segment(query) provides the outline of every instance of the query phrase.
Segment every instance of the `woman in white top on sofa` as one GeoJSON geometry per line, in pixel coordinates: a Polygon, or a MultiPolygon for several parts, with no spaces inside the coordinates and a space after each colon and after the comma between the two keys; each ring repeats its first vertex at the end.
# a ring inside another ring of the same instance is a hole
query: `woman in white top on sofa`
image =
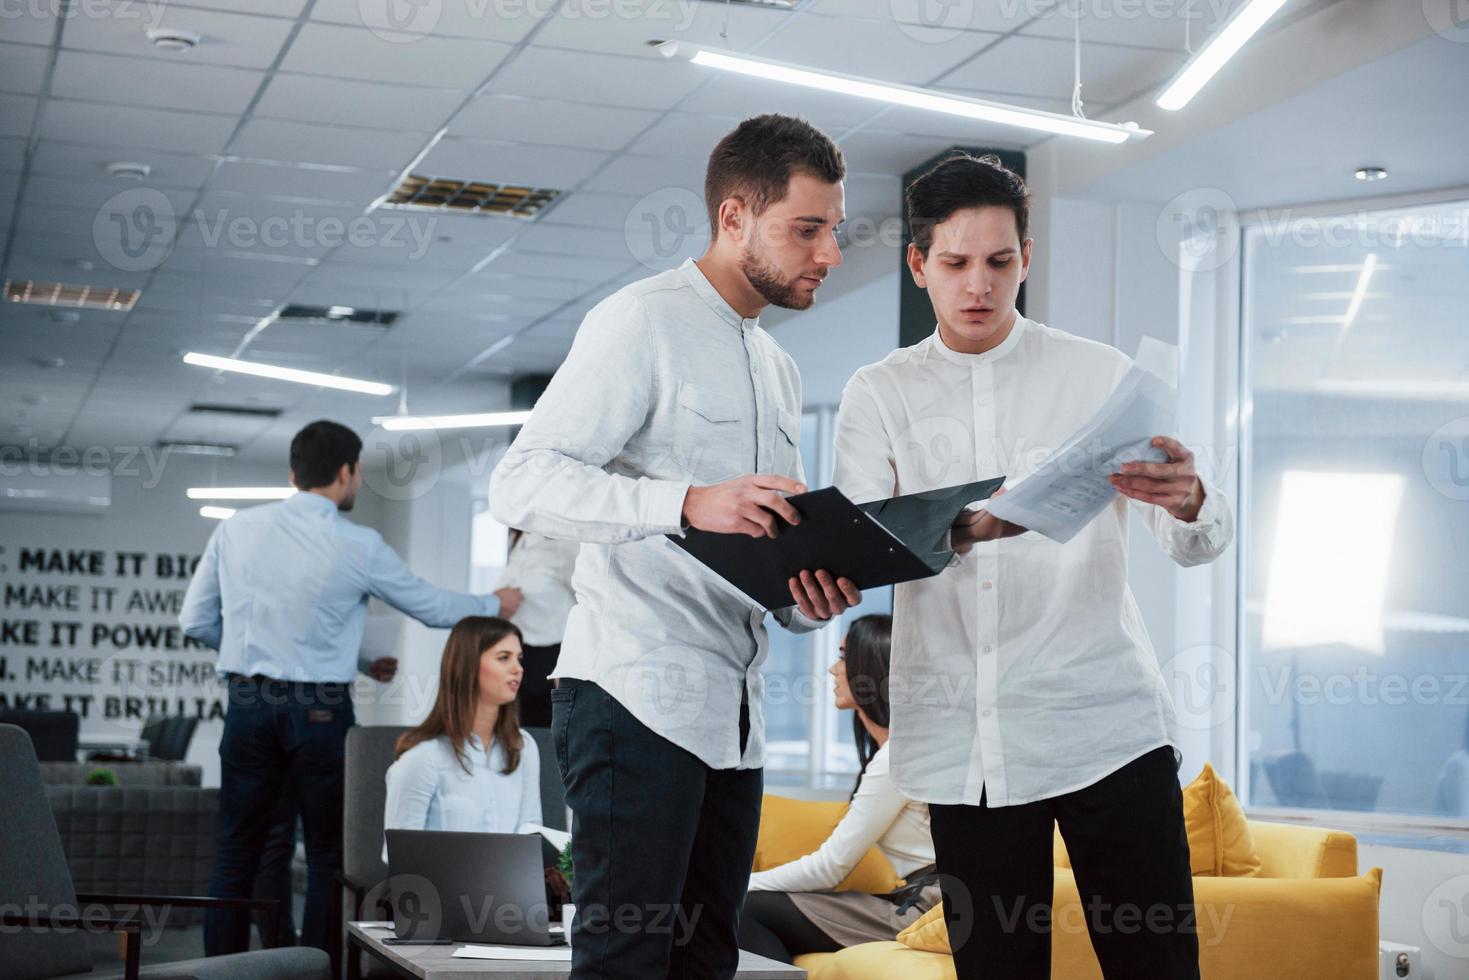
{"type": "Polygon", "coordinates": [[[523,673],[520,629],[502,618],[466,617],[452,628],[441,660],[439,685],[434,706],[424,721],[400,737],[396,747],[397,759],[388,770],[384,828],[514,833],[542,823],[537,743],[519,728],[516,700],[523,673]]]}
{"type": "Polygon", "coordinates": [[[869,941],[890,939],[939,901],[938,884],[918,885],[915,880],[932,871],[934,856],[927,805],[902,797],[890,778],[887,747],[889,710],[887,681],[890,660],[891,616],[870,614],[854,621],[842,644],[842,657],[829,669],[834,679],[836,708],[854,710],[853,729],[862,768],[847,812],[818,850],[789,863],[752,874],[740,924],[740,947],[789,964],[797,954],[831,951],[869,941]],[[898,875],[915,887],[893,896],[834,891],[874,845],[886,856],[898,875]]]}

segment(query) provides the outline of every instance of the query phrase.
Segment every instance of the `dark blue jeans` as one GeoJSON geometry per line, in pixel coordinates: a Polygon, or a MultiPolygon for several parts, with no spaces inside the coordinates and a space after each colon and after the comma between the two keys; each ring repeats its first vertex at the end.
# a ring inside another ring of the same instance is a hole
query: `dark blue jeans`
{"type": "MultiPolygon", "coordinates": [[[[212,897],[250,898],[272,821],[279,819],[278,803],[285,791],[293,794],[301,813],[308,869],[307,899],[301,935],[302,944],[327,950],[330,943],[329,913],[331,890],[342,861],[343,765],[345,736],[355,719],[349,685],[332,683],[314,684],[235,676],[229,680],[229,700],[220,747],[222,770],[218,848],[209,890],[212,897]]],[[[221,955],[248,950],[250,918],[246,912],[210,910],[205,917],[206,955],[221,955]]]]}
{"type": "MultiPolygon", "coordinates": [[[[725,980],[734,976],[738,965],[738,917],[754,858],[763,786],[763,770],[711,769],[692,754],[647,728],[601,687],[589,681],[563,679],[551,693],[557,757],[572,812],[573,897],[577,907],[572,933],[572,980],[725,980]]],[[[741,711],[741,745],[748,736],[748,713],[741,711]]]]}

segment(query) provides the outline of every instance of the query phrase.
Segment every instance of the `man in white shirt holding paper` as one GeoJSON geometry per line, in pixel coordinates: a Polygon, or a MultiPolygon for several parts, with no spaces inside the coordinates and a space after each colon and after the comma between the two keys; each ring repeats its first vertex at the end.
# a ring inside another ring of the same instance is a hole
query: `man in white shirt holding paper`
{"type": "MultiPolygon", "coordinates": [[[[761,801],[764,754],[761,665],[768,651],[763,610],[665,537],[694,528],[725,533],[776,536],[775,514],[797,524],[800,516],[782,495],[805,491],[799,452],[800,382],[794,362],[757,323],[766,305],[805,310],[827,273],[841,261],[834,228],[844,219],[842,154],[828,138],[798,118],[768,115],[747,119],[715,145],[704,181],[713,239],[704,257],[618,290],[588,313],[565,360],[492,477],[489,500],[496,519],[525,531],[582,541],[572,582],[577,600],[568,618],[552,693],[552,734],[573,817],[573,978],[733,978],[738,964],[737,916],[753,862],[761,801]]],[[[782,626],[806,633],[861,600],[853,583],[818,570],[790,580],[795,605],[773,613],[782,626]]]]}
{"type": "MultiPolygon", "coordinates": [[[[1153,441],[1168,461],[1127,464],[1111,481],[1120,496],[1064,545],[975,509],[964,512],[950,534],[961,559],[939,576],[895,586],[890,768],[904,795],[930,804],[933,838],[959,979],[1049,980],[1053,820],[1066,840],[1095,949],[1107,980],[1195,980],[1199,977],[1189,854],[1183,824],[1175,713],[1127,578],[1128,498],[1132,499],[1163,550],[1182,566],[1218,558],[1232,538],[1232,515],[1221,493],[1198,478],[1188,449],[1162,434],[1153,441]]],[[[1091,418],[1127,371],[1131,361],[1115,349],[1025,319],[1014,304],[1029,267],[1028,194],[1024,182],[995,159],[958,155],[923,175],[908,191],[909,269],[931,299],[939,325],[932,336],[856,373],[844,391],[836,432],[836,486],[858,503],[1005,474],[1013,486],[1091,418]]]]}

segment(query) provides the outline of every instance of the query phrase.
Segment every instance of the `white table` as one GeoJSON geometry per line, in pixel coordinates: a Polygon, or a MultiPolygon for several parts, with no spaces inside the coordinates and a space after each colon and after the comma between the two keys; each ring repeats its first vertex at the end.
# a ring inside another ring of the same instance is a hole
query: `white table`
{"type": "MultiPolygon", "coordinates": [[[[380,940],[392,935],[391,929],[365,929],[357,923],[348,923],[349,955],[357,955],[357,950],[366,950],[401,976],[421,980],[566,980],[570,971],[570,961],[543,962],[537,961],[484,960],[452,957],[453,952],[464,944],[428,946],[384,946],[380,940]]],[[[802,969],[765,958],[746,951],[741,951],[737,980],[803,980],[807,975],[802,969]]]]}

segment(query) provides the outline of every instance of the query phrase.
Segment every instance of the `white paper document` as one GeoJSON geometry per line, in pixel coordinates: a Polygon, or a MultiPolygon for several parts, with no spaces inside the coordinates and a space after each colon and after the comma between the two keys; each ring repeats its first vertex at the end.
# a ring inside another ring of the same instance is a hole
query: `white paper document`
{"type": "Polygon", "coordinates": [[[517,832],[527,834],[539,834],[559,851],[564,851],[566,845],[570,842],[571,836],[569,832],[547,827],[539,824],[526,823],[520,826],[517,832]]]}
{"type": "Polygon", "coordinates": [[[1108,480],[1128,461],[1166,462],[1167,454],[1150,444],[1153,437],[1173,433],[1176,417],[1176,349],[1145,336],[1135,362],[1094,417],[1035,470],[1001,495],[984,502],[986,512],[1065,544],[1114,500],[1118,493],[1108,480]]]}
{"type": "Polygon", "coordinates": [[[570,962],[572,954],[571,947],[567,945],[548,947],[489,945],[470,944],[460,947],[453,952],[452,957],[494,960],[558,961],[570,962]]]}

